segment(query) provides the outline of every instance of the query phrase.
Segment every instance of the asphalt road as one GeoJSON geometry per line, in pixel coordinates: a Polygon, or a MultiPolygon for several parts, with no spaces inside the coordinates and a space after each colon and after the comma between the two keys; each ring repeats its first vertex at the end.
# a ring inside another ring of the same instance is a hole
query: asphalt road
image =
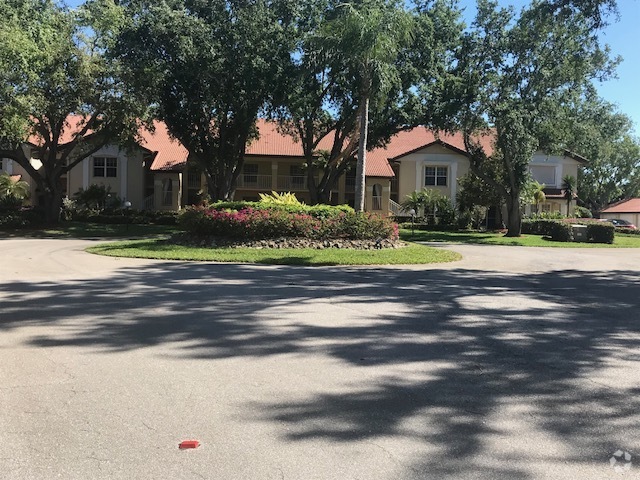
{"type": "Polygon", "coordinates": [[[452,264],[424,267],[311,268],[202,264],[105,258],[83,253],[89,241],[71,240],[1,239],[0,252],[0,479],[334,479],[338,480],[471,479],[640,479],[640,250],[591,250],[479,246],[456,246],[466,259],[452,264]],[[195,450],[178,450],[179,441],[196,438],[202,445],[195,450]],[[613,467],[610,460],[617,450],[631,454],[630,467],[620,452],[613,467]]]}

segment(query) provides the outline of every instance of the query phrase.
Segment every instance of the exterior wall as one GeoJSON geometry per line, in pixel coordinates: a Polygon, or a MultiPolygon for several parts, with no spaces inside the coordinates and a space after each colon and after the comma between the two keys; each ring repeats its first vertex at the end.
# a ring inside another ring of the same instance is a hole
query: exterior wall
{"type": "Polygon", "coordinates": [[[400,203],[412,192],[425,188],[425,167],[447,167],[447,186],[431,186],[427,187],[449,197],[455,204],[455,197],[458,190],[458,184],[457,179],[469,172],[469,162],[466,156],[438,145],[434,145],[399,159],[398,197],[400,203]]]}
{"type": "Polygon", "coordinates": [[[67,182],[67,192],[71,198],[80,188],[85,189],[93,184],[106,186],[111,188],[111,192],[123,201],[130,201],[134,209],[142,209],[144,198],[144,180],[143,151],[139,149],[127,151],[115,145],[107,145],[80,163],[69,172],[67,182]],[[97,157],[117,158],[117,177],[98,177],[94,176],[93,160],[97,157]]]}
{"type": "MultiPolygon", "coordinates": [[[[547,187],[560,189],[562,186],[562,180],[566,175],[570,175],[577,180],[578,174],[579,162],[567,156],[553,156],[547,155],[542,152],[537,152],[532,159],[530,166],[530,171],[534,179],[547,187]]],[[[573,216],[575,211],[576,203],[574,199],[567,209],[567,201],[564,199],[548,198],[544,203],[540,205],[540,211],[558,211],[564,215],[573,216]]],[[[531,207],[526,212],[530,213],[531,207]]]]}
{"type": "Polygon", "coordinates": [[[390,179],[386,177],[367,177],[365,183],[365,211],[387,215],[389,214],[390,184],[390,179]],[[374,189],[378,189],[381,195],[378,199],[374,199],[374,189]]]}
{"type": "Polygon", "coordinates": [[[176,172],[155,172],[154,177],[154,210],[176,211],[181,209],[182,205],[182,194],[183,174],[176,172]],[[170,184],[170,192],[168,189],[170,184]]]}
{"type": "Polygon", "coordinates": [[[619,219],[626,220],[632,223],[638,227],[640,224],[640,212],[634,213],[606,213],[602,212],[600,215],[600,218],[607,219],[619,219]]]}
{"type": "Polygon", "coordinates": [[[530,166],[530,170],[534,179],[540,183],[544,183],[546,187],[561,188],[562,184],[562,177],[569,175],[577,179],[579,163],[577,161],[565,156],[550,156],[538,151],[533,157],[530,166]]]}

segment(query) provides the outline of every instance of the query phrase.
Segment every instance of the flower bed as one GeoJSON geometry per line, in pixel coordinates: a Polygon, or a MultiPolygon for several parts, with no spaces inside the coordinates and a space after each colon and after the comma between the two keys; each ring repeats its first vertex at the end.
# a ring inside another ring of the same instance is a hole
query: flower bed
{"type": "Polygon", "coordinates": [[[237,211],[223,210],[205,207],[193,207],[185,211],[179,218],[179,223],[185,231],[198,236],[248,240],[257,240],[286,237],[320,240],[338,239],[369,240],[383,239],[396,240],[398,236],[398,226],[390,219],[367,213],[354,213],[341,211],[322,217],[316,217],[307,213],[292,212],[278,208],[257,210],[249,207],[237,211]]]}

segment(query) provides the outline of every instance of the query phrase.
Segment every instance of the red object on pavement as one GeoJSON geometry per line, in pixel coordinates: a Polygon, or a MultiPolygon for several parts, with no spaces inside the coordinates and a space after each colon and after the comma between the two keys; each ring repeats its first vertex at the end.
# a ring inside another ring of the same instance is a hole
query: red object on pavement
{"type": "Polygon", "coordinates": [[[179,444],[179,449],[190,449],[199,447],[200,443],[196,440],[185,440],[179,444]]]}

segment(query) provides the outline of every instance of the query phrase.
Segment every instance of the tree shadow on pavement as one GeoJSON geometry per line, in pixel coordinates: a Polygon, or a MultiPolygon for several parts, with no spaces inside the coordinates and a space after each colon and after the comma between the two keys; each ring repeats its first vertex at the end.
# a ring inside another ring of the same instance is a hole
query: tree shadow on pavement
{"type": "Polygon", "coordinates": [[[58,327],[29,341],[39,347],[87,347],[116,352],[163,344],[175,347],[176,357],[211,359],[296,354],[300,356],[325,356],[360,370],[370,378],[347,392],[321,392],[309,398],[260,403],[261,420],[288,425],[287,441],[319,439],[349,443],[398,436],[431,448],[429,457],[418,456],[412,465],[404,466],[418,478],[534,478],[528,466],[535,458],[508,459],[486,463],[482,455],[496,437],[516,435],[523,426],[568,446],[569,453],[548,452],[548,458],[559,463],[607,463],[608,455],[619,448],[639,449],[640,373],[624,366],[640,360],[640,273],[631,271],[606,272],[563,271],[513,275],[464,270],[418,270],[406,268],[309,268],[166,263],[135,269],[124,268],[110,278],[72,282],[13,283],[0,285],[1,313],[0,332],[30,326],[58,327]],[[309,315],[319,308],[327,308],[327,317],[309,315]]]}

